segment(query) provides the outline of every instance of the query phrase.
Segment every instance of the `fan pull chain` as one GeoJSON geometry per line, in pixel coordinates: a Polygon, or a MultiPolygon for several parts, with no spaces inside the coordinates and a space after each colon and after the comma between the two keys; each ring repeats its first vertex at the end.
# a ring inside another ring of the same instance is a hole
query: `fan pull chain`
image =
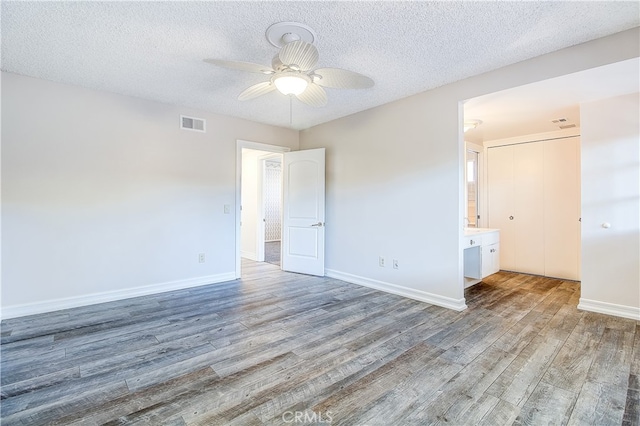
{"type": "Polygon", "coordinates": [[[292,103],[293,95],[290,94],[289,96],[290,104],[290,127],[292,127],[292,103]]]}

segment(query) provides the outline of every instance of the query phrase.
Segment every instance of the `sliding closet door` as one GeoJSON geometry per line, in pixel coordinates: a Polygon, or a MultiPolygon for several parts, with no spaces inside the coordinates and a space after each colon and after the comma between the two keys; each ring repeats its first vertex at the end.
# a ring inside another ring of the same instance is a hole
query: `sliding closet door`
{"type": "Polygon", "coordinates": [[[580,186],[579,137],[488,148],[488,181],[489,227],[500,229],[500,269],[566,279],[579,280],[580,258],[580,186]]]}
{"type": "Polygon", "coordinates": [[[580,238],[580,198],[579,137],[544,142],[544,178],[545,190],[544,208],[545,270],[544,275],[554,277],[575,280],[579,280],[580,238]]]}
{"type": "Polygon", "coordinates": [[[527,143],[514,146],[514,200],[515,248],[515,263],[517,271],[544,276],[545,271],[544,212],[543,208],[544,198],[544,190],[543,143],[527,143]]]}
{"type": "Polygon", "coordinates": [[[515,247],[514,208],[514,146],[504,146],[506,147],[492,148],[488,149],[488,168],[487,177],[488,197],[487,202],[488,206],[488,227],[500,230],[500,268],[504,270],[516,271],[515,258],[515,247]]]}

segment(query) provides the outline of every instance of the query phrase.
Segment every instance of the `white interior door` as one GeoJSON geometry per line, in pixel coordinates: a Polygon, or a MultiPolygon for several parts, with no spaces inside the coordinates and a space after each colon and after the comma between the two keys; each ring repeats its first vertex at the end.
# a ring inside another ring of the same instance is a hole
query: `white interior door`
{"type": "Polygon", "coordinates": [[[283,270],[313,275],[324,276],[325,218],[325,148],[284,153],[282,170],[283,176],[283,216],[282,253],[281,266],[283,270]]]}

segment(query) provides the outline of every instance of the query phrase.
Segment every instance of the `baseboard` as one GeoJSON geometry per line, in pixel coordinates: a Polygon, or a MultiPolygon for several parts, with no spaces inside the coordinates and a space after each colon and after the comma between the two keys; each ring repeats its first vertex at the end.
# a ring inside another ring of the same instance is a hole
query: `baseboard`
{"type": "Polygon", "coordinates": [[[226,273],[168,282],[114,291],[90,294],[81,296],[57,299],[40,302],[18,305],[3,307],[0,313],[1,319],[6,319],[19,317],[90,305],[95,304],[160,293],[205,285],[235,280],[235,271],[226,273]]]}
{"type": "Polygon", "coordinates": [[[420,301],[450,309],[461,311],[467,308],[464,298],[460,299],[455,299],[434,294],[398,285],[371,279],[347,273],[329,269],[325,269],[326,276],[347,282],[371,288],[385,292],[398,295],[420,301]]]}
{"type": "Polygon", "coordinates": [[[241,257],[244,258],[254,261],[258,261],[257,258],[257,254],[254,252],[250,252],[242,250],[241,251],[241,257]]]}
{"type": "Polygon", "coordinates": [[[595,312],[615,316],[636,320],[640,321],[640,308],[636,307],[615,304],[593,300],[580,298],[577,308],[581,310],[595,312]]]}

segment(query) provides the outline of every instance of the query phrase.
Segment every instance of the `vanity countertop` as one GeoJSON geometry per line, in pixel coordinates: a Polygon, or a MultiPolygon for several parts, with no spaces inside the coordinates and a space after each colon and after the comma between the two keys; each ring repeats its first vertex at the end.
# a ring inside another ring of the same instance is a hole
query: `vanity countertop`
{"type": "Polygon", "coordinates": [[[499,230],[500,229],[486,228],[464,228],[464,235],[465,237],[470,236],[481,234],[494,232],[498,232],[499,230]]]}

